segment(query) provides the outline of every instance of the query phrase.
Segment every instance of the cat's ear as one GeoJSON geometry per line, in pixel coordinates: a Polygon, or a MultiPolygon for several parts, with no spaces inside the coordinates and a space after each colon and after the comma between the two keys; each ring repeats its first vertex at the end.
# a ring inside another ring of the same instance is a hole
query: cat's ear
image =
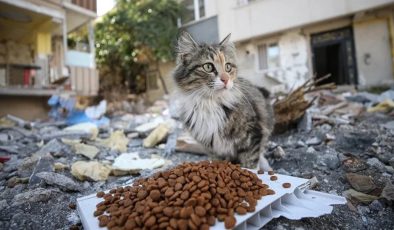
{"type": "Polygon", "coordinates": [[[219,44],[220,46],[224,46],[230,44],[231,42],[230,43],[231,34],[231,33],[227,35],[219,44]]]}
{"type": "Polygon", "coordinates": [[[177,45],[177,50],[178,56],[182,58],[187,56],[194,51],[198,46],[197,42],[195,42],[191,35],[187,32],[186,31],[182,31],[179,36],[178,38],[177,45]]]}

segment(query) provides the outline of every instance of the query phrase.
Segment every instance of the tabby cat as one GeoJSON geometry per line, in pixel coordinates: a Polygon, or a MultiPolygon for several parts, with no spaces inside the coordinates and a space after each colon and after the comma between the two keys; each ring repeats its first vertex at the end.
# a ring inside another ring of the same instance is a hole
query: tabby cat
{"type": "Polygon", "coordinates": [[[218,44],[196,43],[188,32],[182,32],[178,39],[177,50],[177,65],[173,75],[178,89],[179,111],[180,118],[195,139],[207,148],[215,158],[226,160],[236,163],[240,163],[242,167],[253,168],[259,167],[260,169],[269,170],[270,166],[264,156],[265,148],[274,125],[273,109],[268,99],[269,93],[266,89],[253,86],[249,81],[238,76],[235,45],[229,41],[230,35],[218,44]]]}

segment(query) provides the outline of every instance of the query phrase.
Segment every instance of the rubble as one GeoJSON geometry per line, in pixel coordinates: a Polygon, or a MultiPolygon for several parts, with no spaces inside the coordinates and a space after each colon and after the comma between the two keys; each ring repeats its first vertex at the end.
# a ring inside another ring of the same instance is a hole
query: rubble
{"type": "MultiPolygon", "coordinates": [[[[68,208],[68,204],[80,196],[128,184],[141,177],[150,176],[159,170],[185,162],[211,159],[208,151],[191,137],[176,119],[171,103],[161,101],[148,108],[132,114],[122,111],[109,117],[110,122],[103,126],[92,122],[73,125],[61,120],[30,121],[20,120],[12,116],[0,118],[0,215],[4,216],[0,222],[0,227],[19,229],[27,228],[31,225],[40,226],[45,222],[49,227],[43,229],[52,229],[58,226],[80,226],[80,221],[75,210],[68,208]],[[43,221],[36,224],[28,218],[37,218],[43,221]],[[11,212],[10,208],[22,206],[11,212]],[[55,218],[63,215],[67,218],[55,218]]],[[[394,179],[394,159],[392,152],[394,148],[393,113],[388,110],[369,112],[367,111],[390,97],[392,89],[386,93],[384,98],[377,94],[349,93],[335,93],[328,91],[315,91],[304,95],[304,102],[311,102],[305,113],[296,113],[301,117],[285,128],[284,133],[272,135],[266,155],[271,167],[282,174],[307,178],[315,189],[336,194],[346,194],[349,200],[349,207],[334,208],[333,215],[308,220],[308,227],[302,222],[289,221],[284,218],[275,219],[265,227],[272,230],[279,226],[311,228],[346,226],[353,229],[365,228],[365,221],[375,224],[377,228],[394,228],[392,205],[392,183],[394,179]]],[[[95,116],[95,111],[91,110],[90,115],[95,116]]]]}

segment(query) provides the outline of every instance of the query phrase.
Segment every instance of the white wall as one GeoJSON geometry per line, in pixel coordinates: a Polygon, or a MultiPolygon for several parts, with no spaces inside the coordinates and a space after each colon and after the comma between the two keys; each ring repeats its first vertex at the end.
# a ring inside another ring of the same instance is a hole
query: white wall
{"type": "Polygon", "coordinates": [[[219,32],[220,38],[224,38],[227,33],[232,33],[234,41],[239,41],[276,32],[317,22],[347,15],[373,8],[384,6],[384,5],[394,3],[394,0],[258,0],[243,6],[236,6],[236,0],[217,0],[216,8],[219,16],[219,32]]]}
{"type": "Polygon", "coordinates": [[[382,19],[357,23],[355,23],[354,28],[357,64],[358,68],[359,84],[364,86],[366,85],[370,86],[387,84],[389,83],[393,83],[393,75],[390,39],[387,20],[382,19]]]}

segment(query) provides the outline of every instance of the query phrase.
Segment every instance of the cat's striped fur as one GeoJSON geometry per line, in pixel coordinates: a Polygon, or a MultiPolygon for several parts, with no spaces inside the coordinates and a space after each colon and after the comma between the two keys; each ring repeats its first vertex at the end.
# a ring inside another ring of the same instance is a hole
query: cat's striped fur
{"type": "Polygon", "coordinates": [[[272,108],[267,98],[269,94],[267,90],[257,88],[248,81],[237,76],[237,69],[234,45],[229,40],[229,36],[220,43],[210,45],[196,43],[188,33],[183,32],[178,40],[177,53],[177,65],[173,75],[179,90],[178,97],[180,104],[180,117],[195,139],[201,143],[217,157],[239,163],[244,167],[255,168],[260,158],[260,167],[267,170],[269,166],[264,156],[265,146],[273,128],[274,121],[272,108]]]}

